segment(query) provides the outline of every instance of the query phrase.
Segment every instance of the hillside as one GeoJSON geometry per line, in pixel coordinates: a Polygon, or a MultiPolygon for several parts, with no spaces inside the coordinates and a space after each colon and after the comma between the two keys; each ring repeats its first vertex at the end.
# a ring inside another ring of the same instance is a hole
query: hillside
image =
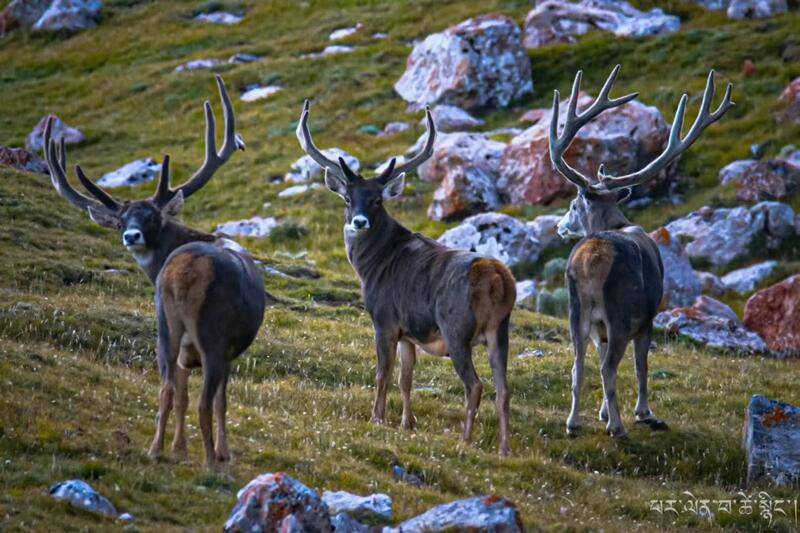
{"type": "MultiPolygon", "coordinates": [[[[113,525],[48,498],[46,488],[63,479],[83,478],[136,519],[131,530],[219,529],[236,501],[236,491],[259,473],[285,471],[313,488],[386,493],[393,497],[396,520],[412,517],[435,504],[478,494],[497,493],[516,501],[530,530],[770,529],[759,515],[719,514],[706,521],[690,513],[662,516],[649,510],[649,500],[682,498],[685,490],[702,499],[730,499],[743,489],[746,467],[741,438],[746,404],[755,393],[798,405],[798,359],[740,357],[658,335],[650,359],[652,409],[672,427],[660,434],[632,425],[635,380],[631,355],[621,363],[618,390],[629,439],[612,441],[594,415],[602,397],[597,358],[590,348],[583,397],[586,432],[574,440],[565,435],[572,356],[567,321],[520,309],[513,314],[509,368],[512,457],[497,458],[498,432],[489,367],[483,348],[475,349],[476,368],[484,383],[484,398],[471,447],[457,442],[463,415],[463,388],[449,361],[421,356],[416,367],[414,400],[419,429],[413,434],[400,429],[400,394],[390,387],[387,428],[369,424],[375,365],[373,331],[342,244],[342,201],[322,187],[289,199],[277,197],[287,184],[276,181],[302,153],[294,134],[304,98],[313,98],[312,132],[319,147],[341,147],[371,167],[407,150],[425,130],[393,90],[414,41],[475,15],[499,10],[521,24],[531,7],[527,1],[256,1],[226,2],[108,0],[99,27],[73,35],[14,32],[0,40],[0,144],[19,147],[42,116],[51,111],[86,133],[87,141],[68,149],[70,165],[78,163],[95,179],[131,160],[171,154],[174,182],[181,182],[202,163],[202,102],[207,98],[220,114],[212,72],[222,73],[234,99],[239,131],[247,143],[185,207],[183,221],[209,232],[222,222],[262,215],[294,221],[308,231],[281,231],[266,239],[238,240],[267,264],[284,272],[317,271],[319,278],[265,276],[266,288],[282,302],[269,308],[255,344],[236,362],[229,390],[228,424],[233,462],[227,471],[211,475],[203,464],[195,400],[201,382],[195,372],[190,382],[189,463],[151,462],[144,455],[153,433],[159,381],[155,361],[154,290],[112,232],[99,227],[57,195],[46,176],[0,167],[0,530],[105,530],[113,525]],[[177,74],[172,69],[192,59],[229,57],[239,51],[264,57],[257,62],[177,74]],[[354,52],[315,59],[300,57],[324,49],[331,31],[361,22],[365,29],[342,42],[356,46],[354,52]],[[204,25],[190,19],[213,5],[246,11],[245,20],[234,26],[204,25]],[[280,84],[285,90],[257,103],[238,100],[245,86],[255,82],[280,84]],[[362,126],[409,121],[416,126],[398,135],[378,139],[362,126]],[[392,465],[397,463],[426,479],[420,489],[392,479],[392,465]],[[540,348],[544,356],[520,359],[517,353],[540,348]],[[386,40],[369,39],[376,31],[388,33],[386,40]]],[[[554,87],[566,95],[576,70],[584,68],[584,87],[599,88],[615,63],[623,64],[616,94],[635,92],[670,118],[682,92],[692,95],[688,120],[693,120],[709,67],[734,84],[736,107],[717,125],[710,127],[680,162],[682,205],[660,204],[628,214],[649,231],[704,205],[735,206],[735,189],[719,185],[718,170],[760,144],[769,158],[787,144],[800,144],[800,125],[776,125],[777,96],[800,72],[800,58],[782,59],[786,44],[800,46],[798,12],[759,21],[733,21],[688,1],[633,2],[642,9],[658,5],[683,19],[679,33],[638,40],[593,31],[572,44],[530,50],[535,93],[509,108],[482,111],[486,129],[518,126],[523,111],[550,105],[554,87]],[[756,74],[745,78],[741,68],[746,58],[755,62],[756,74]]],[[[457,223],[431,222],[425,213],[436,185],[412,178],[405,196],[388,210],[411,229],[436,237],[457,223]]],[[[504,207],[502,211],[524,219],[565,210],[567,199],[547,206],[504,207]]],[[[800,271],[796,246],[769,252],[788,274],[800,271]]],[[[151,195],[154,184],[113,193],[126,199],[151,195]]],[[[769,489],[774,497],[799,498],[796,489],[769,489]]],[[[785,531],[799,526],[795,520],[776,518],[785,531]]],[[[740,312],[744,299],[732,296],[727,303],[740,312]]],[[[800,195],[787,203],[800,210],[800,195]]]]}

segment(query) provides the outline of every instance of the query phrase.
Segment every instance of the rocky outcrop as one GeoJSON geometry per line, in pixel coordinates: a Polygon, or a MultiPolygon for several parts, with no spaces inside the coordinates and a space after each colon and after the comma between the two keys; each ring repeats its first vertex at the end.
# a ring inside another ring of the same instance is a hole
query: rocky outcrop
{"type": "Polygon", "coordinates": [[[779,97],[780,104],[783,108],[778,114],[777,119],[782,122],[787,122],[800,123],[800,77],[797,77],[783,90],[779,97]]]}
{"type": "Polygon", "coordinates": [[[66,125],[60,118],[55,115],[48,115],[43,117],[29,134],[26,140],[26,147],[30,150],[36,152],[42,151],[43,147],[43,139],[44,131],[47,121],[50,116],[54,117],[51,133],[53,140],[59,141],[63,138],[66,144],[76,144],[82,142],[86,139],[83,133],[76,128],[66,125]]]}
{"type": "Polygon", "coordinates": [[[680,27],[680,17],[665,14],[661,9],[656,8],[646,12],[639,11],[626,1],[618,0],[582,0],[575,2],[564,0],[547,0],[538,3],[526,18],[524,26],[524,36],[523,43],[526,48],[536,48],[555,43],[574,43],[579,36],[596,29],[610,32],[618,36],[641,37],[676,32],[680,27]]]}
{"type": "Polygon", "coordinates": [[[529,264],[535,263],[539,256],[541,248],[528,226],[522,222],[505,214],[491,212],[473,216],[464,220],[462,224],[447,231],[439,238],[439,242],[451,248],[470,251],[498,259],[510,266],[529,264]]]}
{"type": "Polygon", "coordinates": [[[418,516],[399,524],[392,532],[408,532],[417,531],[429,533],[434,533],[456,531],[490,531],[500,533],[515,533],[524,531],[521,516],[515,504],[508,499],[492,495],[465,499],[437,506],[418,516]]]}
{"type": "Polygon", "coordinates": [[[727,288],[719,276],[710,272],[697,272],[697,274],[701,284],[703,294],[707,294],[718,297],[723,295],[727,292],[727,288]]]}
{"type": "Polygon", "coordinates": [[[53,0],[47,9],[32,27],[36,30],[49,31],[78,31],[95,27],[99,22],[103,3],[98,0],[53,0]]]}
{"type": "Polygon", "coordinates": [[[440,33],[431,34],[415,46],[408,59],[405,72],[395,85],[395,89],[402,98],[411,104],[412,109],[419,109],[425,105],[450,104],[469,109],[491,106],[506,107],[513,101],[533,91],[530,60],[522,45],[520,29],[512,19],[500,14],[489,14],[469,19],[440,33]]]}
{"type": "MultiPolygon", "coordinates": [[[[447,132],[453,132],[473,129],[484,124],[483,120],[474,117],[466,111],[457,106],[440,104],[433,107],[431,111],[437,131],[442,133],[447,132]]],[[[426,119],[424,117],[419,123],[424,125],[426,119]]]]}
{"type": "Polygon", "coordinates": [[[792,355],[800,354],[800,275],[795,275],[776,284],[757,292],[747,301],[744,312],[744,322],[752,329],[760,334],[767,342],[771,350],[792,355]]]}
{"type": "MultiPolygon", "coordinates": [[[[285,182],[300,183],[316,179],[322,177],[322,169],[309,155],[304,155],[292,164],[289,171],[284,177],[285,182]]],[[[355,172],[360,171],[361,167],[360,161],[355,157],[340,149],[335,148],[321,150],[324,155],[333,161],[337,161],[340,157],[344,159],[347,165],[355,172]]]]}
{"type": "Polygon", "coordinates": [[[105,174],[98,180],[97,184],[104,188],[135,187],[153,181],[160,171],[161,165],[151,158],[147,158],[130,162],[124,165],[115,171],[105,174]]]}
{"type": "Polygon", "coordinates": [[[44,161],[35,154],[23,148],[12,148],[0,145],[0,165],[9,166],[18,170],[29,172],[45,174],[49,173],[47,165],[44,161]]]}
{"type": "Polygon", "coordinates": [[[98,493],[88,484],[81,480],[70,480],[53,485],[48,491],[50,496],[56,499],[66,501],[75,507],[92,513],[110,517],[117,517],[117,511],[114,505],[106,498],[98,493]]]}
{"type": "Polygon", "coordinates": [[[737,199],[742,202],[753,202],[773,200],[781,200],[796,194],[800,177],[800,168],[781,158],[765,161],[752,159],[737,161],[723,167],[719,175],[722,184],[734,183],[738,189],[737,194],[737,199]]]}
{"type": "MultiPolygon", "coordinates": [[[[566,162],[586,173],[595,174],[599,165],[604,164],[607,174],[627,173],[640,169],[660,154],[664,149],[669,133],[669,127],[657,108],[645,105],[635,100],[624,105],[604,112],[577,133],[572,144],[565,154],[566,162]]],[[[498,185],[506,201],[513,204],[547,204],[558,198],[574,195],[575,187],[552,168],[549,153],[549,127],[552,111],[543,109],[541,119],[508,143],[501,166],[501,178],[498,185]]],[[[672,164],[657,178],[637,188],[633,196],[641,196],[674,176],[676,164],[672,164]]],[[[581,110],[591,104],[593,98],[582,92],[577,106],[581,110]]],[[[565,100],[559,108],[559,123],[562,128],[568,106],[565,100]]]]}
{"type": "Polygon", "coordinates": [[[787,0],[730,0],[727,10],[727,17],[737,20],[742,19],[754,19],[767,18],[787,12],[788,10],[787,0]]]}
{"type": "Polygon", "coordinates": [[[680,241],[670,234],[668,230],[663,227],[649,234],[658,246],[664,268],[662,308],[667,309],[691,306],[702,292],[702,287],[700,279],[694,270],[689,259],[680,241]]]}
{"type": "Polygon", "coordinates": [[[800,408],[784,403],[769,399],[761,395],[754,395],[747,406],[744,428],[743,446],[747,461],[747,485],[750,487],[761,484],[769,484],[781,486],[796,486],[800,480],[800,408]]]}
{"type": "Polygon", "coordinates": [[[757,288],[759,284],[769,277],[779,265],[778,261],[770,260],[752,265],[748,267],[732,271],[722,276],[721,280],[726,289],[737,293],[743,295],[753,291],[757,288]]]}

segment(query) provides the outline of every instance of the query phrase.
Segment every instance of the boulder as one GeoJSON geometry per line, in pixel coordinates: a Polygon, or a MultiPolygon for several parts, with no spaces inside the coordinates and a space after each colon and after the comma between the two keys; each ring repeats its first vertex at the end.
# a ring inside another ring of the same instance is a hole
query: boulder
{"type": "Polygon", "coordinates": [[[388,122],[384,127],[377,135],[379,137],[387,137],[395,135],[403,132],[408,130],[412,127],[410,123],[404,122],[388,122]]]}
{"type": "Polygon", "coordinates": [[[732,163],[723,168],[720,172],[720,180],[723,184],[730,183],[735,183],[738,188],[737,199],[742,202],[754,202],[770,200],[781,200],[794,195],[797,191],[797,186],[800,179],[800,168],[783,159],[766,160],[745,160],[732,163]]]}
{"type": "Polygon", "coordinates": [[[48,31],[78,31],[95,27],[99,22],[103,3],[98,0],[53,0],[47,9],[32,27],[37,30],[48,31]]]}
{"type": "Polygon", "coordinates": [[[273,217],[265,217],[255,216],[251,218],[243,220],[226,222],[217,226],[215,233],[234,237],[239,236],[259,238],[264,238],[269,236],[273,230],[280,226],[280,221],[273,217]]]}
{"type": "Polygon", "coordinates": [[[560,237],[557,232],[557,225],[563,217],[560,215],[541,215],[532,220],[527,223],[533,235],[539,242],[542,250],[566,246],[568,242],[560,237]]]}
{"type": "Polygon", "coordinates": [[[731,183],[739,183],[745,175],[751,172],[759,166],[760,162],[759,160],[751,159],[732,161],[722,168],[719,173],[719,179],[721,184],[725,185],[731,183]]]}
{"type": "Polygon", "coordinates": [[[416,517],[409,519],[390,531],[399,533],[416,531],[430,533],[453,531],[489,531],[497,533],[509,533],[524,532],[524,528],[519,511],[513,502],[505,498],[493,495],[465,499],[437,506],[416,517]]]}
{"type": "Polygon", "coordinates": [[[0,34],[5,33],[17,27],[30,28],[38,21],[50,5],[53,0],[12,0],[0,14],[0,34]]]}
{"type": "Polygon", "coordinates": [[[703,294],[708,294],[719,297],[725,294],[727,290],[727,288],[719,276],[710,272],[699,271],[697,275],[700,281],[703,294]]]}
{"type": "Polygon", "coordinates": [[[371,533],[374,528],[359,522],[346,513],[342,512],[331,517],[331,524],[334,531],[338,533],[371,533]]]}
{"type": "Polygon", "coordinates": [[[282,531],[312,531],[325,533],[332,531],[328,508],[315,491],[284,473],[270,474],[259,475],[238,492],[236,504],[224,526],[225,532],[282,531]]]}
{"type": "Polygon", "coordinates": [[[356,49],[352,46],[346,45],[329,45],[319,52],[305,54],[300,57],[307,58],[320,58],[329,56],[353,52],[356,49]]]}
{"type": "Polygon", "coordinates": [[[493,212],[470,216],[461,224],[447,231],[439,238],[439,242],[451,248],[470,251],[500,260],[509,266],[523,265],[535,263],[539,256],[541,249],[540,244],[532,234],[530,228],[522,222],[508,215],[493,212]]]}
{"type": "Polygon", "coordinates": [[[512,19],[500,14],[487,14],[467,20],[440,33],[431,34],[415,46],[407,61],[406,71],[395,85],[395,89],[402,98],[411,104],[411,109],[420,109],[426,105],[449,104],[471,109],[490,106],[506,107],[513,101],[533,91],[530,60],[522,45],[520,28],[512,19]]]}
{"type": "Polygon", "coordinates": [[[721,277],[721,279],[727,290],[733,291],[741,295],[751,292],[757,288],[759,284],[771,275],[779,265],[778,261],[771,260],[758,263],[748,267],[732,271],[721,277]]]}
{"type": "Polygon", "coordinates": [[[109,517],[117,517],[117,511],[113,504],[106,498],[98,493],[88,484],[81,480],[69,480],[51,486],[49,490],[49,495],[56,499],[68,501],[72,506],[89,512],[109,517]]]}
{"type": "MultiPolygon", "coordinates": [[[[289,171],[284,177],[284,182],[300,183],[312,180],[322,176],[322,169],[309,155],[304,155],[292,164],[289,171]]],[[[340,157],[344,159],[346,163],[353,171],[358,172],[361,168],[360,162],[357,158],[338,148],[330,148],[321,150],[324,155],[333,161],[337,161],[340,157]]]]}
{"type": "Polygon", "coordinates": [[[663,293],[661,305],[663,309],[691,306],[702,291],[702,287],[700,279],[694,270],[682,244],[663,227],[649,234],[658,247],[664,268],[663,293]]]}
{"type": "MultiPolygon", "coordinates": [[[[473,129],[483,125],[484,121],[474,117],[466,111],[454,105],[438,104],[431,109],[431,113],[438,133],[452,132],[473,129]]],[[[419,123],[424,125],[426,118],[423,118],[419,123]]]]}
{"type": "Polygon", "coordinates": [[[43,136],[46,123],[50,116],[54,117],[51,134],[53,139],[58,142],[63,137],[66,144],[76,144],[84,141],[86,138],[82,132],[76,128],[66,125],[60,118],[55,115],[45,115],[37,124],[29,134],[26,140],[26,147],[30,150],[36,152],[42,151],[43,147],[43,136]]]}
{"type": "Polygon", "coordinates": [[[769,399],[761,395],[753,395],[746,410],[744,429],[743,446],[747,461],[747,487],[761,484],[796,487],[800,479],[800,408],[792,405],[769,399]]]}
{"type": "Polygon", "coordinates": [[[523,308],[534,309],[536,305],[537,293],[538,293],[535,280],[524,280],[516,282],[516,305],[523,308]]]}
{"type": "Polygon", "coordinates": [[[34,153],[22,148],[12,148],[0,145],[0,165],[9,166],[18,170],[29,172],[45,174],[49,174],[48,168],[46,162],[40,158],[34,153]]]}
{"type": "Polygon", "coordinates": [[[680,17],[665,14],[661,9],[655,8],[647,12],[640,11],[627,2],[620,0],[581,0],[577,2],[565,0],[547,0],[538,3],[525,19],[523,43],[525,47],[531,49],[555,43],[575,43],[578,37],[594,29],[610,32],[618,36],[633,37],[640,37],[677,32],[680,28],[680,17]]]}
{"type": "Polygon", "coordinates": [[[325,491],[322,496],[322,501],[327,505],[331,515],[335,515],[341,513],[345,513],[359,521],[366,521],[387,523],[393,520],[392,500],[388,495],[380,493],[367,496],[358,496],[345,491],[325,491]]]}
{"type": "Polygon", "coordinates": [[[343,28],[338,29],[333,31],[329,36],[329,40],[339,40],[344,39],[353,35],[359,31],[363,28],[363,24],[359,22],[355,26],[343,28]]]}
{"type": "Polygon", "coordinates": [[[779,113],[777,117],[780,122],[789,122],[800,123],[800,77],[797,77],[783,90],[779,97],[779,102],[783,108],[779,113]]]}
{"type": "Polygon", "coordinates": [[[727,17],[736,20],[745,19],[753,19],[766,18],[788,12],[787,0],[730,0],[727,10],[727,17]]]}
{"type": "MultiPolygon", "coordinates": [[[[608,173],[617,174],[633,172],[645,166],[663,151],[669,135],[669,127],[658,109],[635,100],[624,105],[604,112],[580,130],[565,155],[566,162],[585,173],[596,174],[598,166],[602,163],[608,173]]],[[[552,167],[549,152],[549,127],[552,110],[541,110],[544,116],[535,124],[510,140],[504,153],[498,185],[506,201],[513,204],[547,204],[559,198],[574,195],[575,188],[552,167]]],[[[634,197],[646,195],[656,187],[674,176],[676,165],[672,164],[655,179],[636,188],[634,197]]],[[[591,104],[592,98],[584,92],[579,97],[578,107],[581,111],[591,104]]],[[[565,100],[559,108],[559,124],[562,129],[568,105],[565,100]]]]}
{"type": "Polygon", "coordinates": [[[265,86],[263,87],[255,87],[248,90],[241,95],[240,99],[245,102],[252,102],[266,98],[282,90],[282,87],[276,86],[265,86]]]}
{"type": "Polygon", "coordinates": [[[480,133],[442,133],[437,138],[433,155],[418,170],[421,179],[428,181],[441,181],[440,187],[434,192],[433,201],[428,210],[428,216],[434,220],[450,220],[497,208],[502,203],[496,185],[502,155],[506,144],[491,140],[480,133]]]}
{"type": "Polygon", "coordinates": [[[154,180],[160,172],[162,166],[151,158],[147,158],[133,161],[124,165],[117,170],[104,174],[96,183],[102,187],[108,188],[129,187],[135,187],[154,180]]]}
{"type": "Polygon", "coordinates": [[[235,64],[244,64],[251,63],[259,61],[262,57],[252,54],[239,52],[233,55],[228,59],[228,63],[235,64]]]}
{"type": "Polygon", "coordinates": [[[699,296],[692,307],[680,307],[659,313],[654,320],[655,329],[664,330],[669,334],[688,338],[700,344],[714,348],[747,354],[752,353],[763,353],[767,351],[767,346],[763,339],[756,333],[747,328],[738,318],[733,310],[725,304],[707,296],[699,296]]]}
{"type": "Polygon", "coordinates": [[[223,11],[214,11],[216,12],[198,14],[194,19],[195,21],[221,25],[232,25],[239,24],[244,18],[243,16],[223,11]]]}
{"type": "Polygon", "coordinates": [[[178,73],[200,70],[209,69],[213,68],[221,63],[221,61],[217,59],[200,59],[187,62],[176,67],[173,72],[178,73]]]}
{"type": "Polygon", "coordinates": [[[745,306],[744,315],[744,320],[748,327],[759,333],[766,340],[771,350],[792,354],[800,354],[800,275],[794,275],[776,284],[757,292],[749,298],[745,306]]]}

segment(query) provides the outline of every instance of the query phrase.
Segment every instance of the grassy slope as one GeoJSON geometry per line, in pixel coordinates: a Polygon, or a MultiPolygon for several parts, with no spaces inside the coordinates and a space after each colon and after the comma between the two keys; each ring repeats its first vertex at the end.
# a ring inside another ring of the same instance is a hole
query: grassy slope
{"type": "MultiPolygon", "coordinates": [[[[739,445],[745,402],[756,392],[798,403],[797,362],[733,358],[661,339],[651,358],[653,407],[674,429],[658,436],[633,427],[630,440],[611,441],[593,416],[602,394],[595,357],[589,357],[584,409],[588,431],[575,441],[562,435],[568,407],[570,350],[565,322],[522,311],[515,314],[511,354],[536,346],[545,350],[545,358],[510,361],[514,457],[502,461],[495,456],[497,437],[489,370],[481,349],[475,357],[487,390],[473,447],[459,447],[456,439],[462,415],[462,387],[448,362],[422,357],[417,367],[415,403],[420,430],[412,435],[399,430],[399,394],[390,393],[390,427],[369,426],[374,360],[369,322],[360,305],[357,282],[343,254],[338,199],[321,190],[284,201],[268,180],[301,154],[292,131],[304,97],[316,98],[312,122],[320,146],[338,145],[373,163],[406,149],[422,129],[383,140],[357,133],[358,126],[410,118],[391,90],[409,52],[405,42],[496,7],[522,21],[527,2],[328,2],[246,2],[247,19],[234,28],[197,25],[184,18],[200,7],[199,2],[109,2],[100,28],[67,38],[17,34],[0,42],[0,142],[17,146],[44,112],[55,111],[90,137],[69,155],[96,176],[134,158],[171,153],[178,180],[189,174],[202,158],[200,102],[207,97],[218,107],[210,73],[171,74],[175,65],[201,56],[225,58],[240,50],[266,56],[264,62],[221,69],[234,94],[251,81],[278,80],[288,89],[263,103],[236,103],[239,129],[249,143],[187,207],[185,221],[210,230],[220,221],[260,214],[294,218],[312,230],[300,240],[247,241],[243,244],[283,268],[305,265],[279,253],[307,250],[324,278],[316,281],[267,279],[268,288],[291,303],[270,309],[256,343],[236,366],[229,415],[235,461],[227,475],[209,475],[200,463],[200,441],[192,408],[189,464],[148,463],[143,454],[152,435],[158,377],[153,364],[154,325],[151,287],[118,243],[118,236],[99,228],[58,198],[43,178],[0,168],[0,527],[106,528],[106,524],[42,496],[47,485],[69,477],[87,478],[122,509],[136,514],[139,529],[194,525],[217,529],[235,500],[235,491],[259,472],[285,470],[313,487],[390,493],[399,519],[442,501],[490,491],[509,496],[520,505],[528,526],[559,529],[712,528],[729,523],[723,514],[712,525],[683,516],[663,521],[647,511],[647,499],[678,496],[684,489],[706,498],[720,498],[738,491],[745,471],[739,445]],[[323,48],[330,30],[360,21],[366,25],[354,53],[310,62],[296,56],[323,48]],[[392,481],[390,464],[395,460],[425,475],[429,485],[420,490],[392,481]],[[365,37],[376,31],[389,31],[391,38],[377,43],[365,37]],[[107,267],[129,269],[129,274],[104,274],[107,267]]],[[[771,118],[777,93],[800,69],[780,59],[782,43],[800,32],[798,16],[738,24],[679,2],[669,4],[689,19],[678,35],[641,41],[590,35],[576,45],[531,52],[537,94],[516,109],[487,114],[489,125],[513,125],[521,109],[547,104],[553,87],[567,88],[576,68],[586,68],[586,87],[598,87],[614,62],[624,63],[618,94],[634,89],[669,115],[683,89],[699,96],[709,66],[736,83],[736,107],[720,126],[711,128],[681,163],[689,184],[687,205],[638,212],[637,219],[649,229],[704,203],[730,204],[733,192],[714,187],[719,166],[746,155],[750,144],[770,140],[769,154],[798,137],[799,127],[776,128],[771,118]],[[749,56],[757,62],[758,77],[740,80],[740,63],[749,56]]],[[[415,192],[390,209],[412,228],[437,236],[446,226],[424,218],[432,187],[415,183],[415,192]]],[[[635,388],[631,362],[625,360],[618,389],[629,426],[635,388]]],[[[508,210],[523,217],[559,208],[555,206],[508,210]]],[[[742,528],[759,529],[765,522],[737,518],[742,528]]]]}

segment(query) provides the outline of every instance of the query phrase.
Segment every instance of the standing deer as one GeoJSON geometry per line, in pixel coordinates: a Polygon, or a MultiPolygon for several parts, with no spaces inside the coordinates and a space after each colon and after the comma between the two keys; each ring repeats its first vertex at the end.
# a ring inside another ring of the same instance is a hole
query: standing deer
{"type": "Polygon", "coordinates": [[[188,375],[191,368],[202,366],[204,382],[199,401],[199,417],[207,464],[211,466],[229,460],[226,430],[226,389],[231,361],[244,351],[254,340],[263,318],[266,298],[261,275],[249,254],[234,243],[182,225],[175,219],[187,198],[204,186],[237,149],[244,149],[244,143],[236,133],[233,108],[221,77],[216,78],[224,111],[225,140],[220,152],[216,150],[214,115],[209,102],[205,102],[206,132],[206,152],[204,164],[188,181],[176,189],[170,189],[169,156],[164,157],[155,195],[146,200],[119,202],[86,177],[80,166],[75,167],[77,178],[94,198],[87,197],[71,187],[66,178],[66,153],[62,139],[59,150],[51,136],[51,122],[47,123],[44,135],[45,155],[53,184],[59,194],[81,210],[87,210],[92,220],[102,226],[120,231],[123,244],[156,287],[155,301],[158,321],[157,356],[161,382],[156,433],[148,454],[153,460],[162,454],[167,421],[175,400],[176,422],[172,451],[177,459],[186,459],[185,415],[188,405],[188,375]],[[217,441],[215,449],[212,433],[212,403],[217,422],[217,441]]]}
{"type": "Polygon", "coordinates": [[[653,178],[697,139],[705,128],[720,118],[734,105],[731,99],[732,84],[728,84],[722,103],[712,113],[710,109],[714,96],[714,71],[709,73],[698,116],[686,136],[680,137],[688,98],[685,93],[680,100],[671,129],[667,146],[658,157],[639,171],[618,177],[605,174],[601,164],[595,179],[583,174],[565,162],[563,156],[579,129],[605,110],[620,106],[637,97],[636,93],[610,100],[609,95],[620,68],[618,64],[609,76],[596,100],[583,113],[576,112],[582,72],[576,73],[562,134],[558,136],[559,93],[555,90],[549,136],[551,162],[560,174],[578,187],[578,195],[571,203],[568,212],[557,225],[561,238],[581,238],[570,254],[566,276],[570,300],[570,324],[574,355],[572,374],[572,406],[566,425],[568,434],[574,434],[580,426],[579,399],[584,370],[584,359],[588,338],[592,339],[599,351],[604,399],[599,414],[600,421],[607,421],[607,432],[613,436],[622,436],[626,432],[621,422],[616,393],[617,368],[629,342],[633,339],[638,390],[635,412],[636,422],[646,424],[653,429],[666,429],[666,424],[655,417],[649,406],[647,397],[648,357],[652,332],[652,322],[662,298],[664,269],[658,248],[641,227],[632,224],[617,206],[631,195],[631,188],[653,178]]]}
{"type": "Polygon", "coordinates": [[[411,406],[411,387],[417,347],[432,355],[450,357],[466,389],[466,417],[462,440],[469,442],[483,388],[473,366],[472,347],[477,344],[487,344],[496,392],[496,405],[500,423],[500,453],[508,454],[509,397],[506,377],[510,312],[515,304],[516,290],[513,274],[501,262],[474,254],[449,249],[435,241],[407,229],[386,212],[383,202],[400,196],[404,188],[406,174],[419,166],[433,154],[435,128],[431,114],[427,111],[427,138],[422,152],[399,166],[394,158],[379,176],[368,180],[353,172],[341,157],[337,163],[327,158],[313,143],[308,127],[309,104],[306,100],[297,132],[301,146],[325,171],[325,183],[330,190],[342,197],[345,203],[344,237],[347,256],[361,282],[363,300],[373,322],[377,352],[376,393],[372,414],[373,423],[384,424],[387,389],[397,350],[400,355],[399,386],[403,400],[402,427],[410,431],[416,425],[411,406]]]}

